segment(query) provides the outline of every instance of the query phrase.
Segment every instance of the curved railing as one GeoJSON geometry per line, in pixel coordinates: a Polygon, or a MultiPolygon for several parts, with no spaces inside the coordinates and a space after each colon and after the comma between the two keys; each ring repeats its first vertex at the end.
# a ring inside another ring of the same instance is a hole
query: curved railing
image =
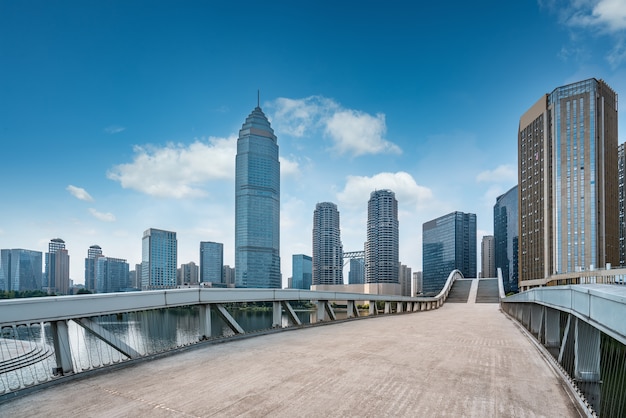
{"type": "Polygon", "coordinates": [[[580,394],[580,404],[592,415],[626,417],[626,320],[626,288],[621,285],[599,284],[579,284],[536,288],[501,299],[501,309],[517,321],[533,336],[546,356],[573,389],[573,394],[580,394]]]}
{"type": "Polygon", "coordinates": [[[450,273],[442,290],[434,297],[406,297],[408,296],[285,289],[208,289],[204,288],[18,299],[0,301],[0,400],[27,387],[54,380],[63,375],[70,375],[183,348],[209,340],[266,333],[288,328],[369,316],[425,311],[439,308],[444,304],[455,280],[463,277],[459,270],[450,273]],[[9,345],[31,344],[32,355],[10,353],[9,345]],[[26,370],[38,356],[47,360],[37,364],[37,372],[26,370]],[[250,317],[261,316],[260,322],[252,324],[250,317]],[[23,379],[25,370],[35,377],[23,379]],[[44,352],[36,347],[47,347],[44,352]]]}

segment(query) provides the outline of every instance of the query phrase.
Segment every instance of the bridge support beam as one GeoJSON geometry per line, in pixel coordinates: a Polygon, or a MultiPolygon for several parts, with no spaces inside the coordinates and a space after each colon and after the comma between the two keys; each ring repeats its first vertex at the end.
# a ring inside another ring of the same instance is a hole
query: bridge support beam
{"type": "Polygon", "coordinates": [[[327,300],[318,300],[317,303],[317,321],[326,321],[328,317],[332,321],[336,320],[336,317],[332,307],[327,300]]]}
{"type": "Polygon", "coordinates": [[[587,399],[592,405],[595,411],[600,415],[600,395],[601,391],[600,374],[600,342],[601,338],[599,330],[576,317],[574,355],[574,377],[581,389],[586,395],[587,399]]]}
{"type": "Polygon", "coordinates": [[[200,304],[199,307],[199,332],[200,340],[205,340],[211,338],[212,334],[211,315],[211,308],[210,304],[200,304]]]}
{"type": "Polygon", "coordinates": [[[141,354],[127,344],[115,335],[107,330],[96,322],[88,318],[78,318],[73,320],[93,335],[122,354],[131,359],[141,357],[141,354]]]}
{"type": "Polygon", "coordinates": [[[396,312],[398,313],[402,313],[404,311],[403,306],[404,305],[403,302],[397,302],[396,305],[396,312]]]}
{"type": "Polygon", "coordinates": [[[369,314],[370,316],[374,315],[378,315],[378,311],[376,303],[376,301],[369,300],[369,314]]]}
{"type": "Polygon", "coordinates": [[[384,305],[384,314],[388,314],[392,313],[391,304],[390,302],[385,302],[384,305]]]}
{"type": "Polygon", "coordinates": [[[282,307],[280,301],[273,301],[273,318],[272,327],[275,328],[281,328],[282,326],[282,307]]]}
{"type": "Polygon", "coordinates": [[[67,320],[60,320],[50,322],[51,327],[56,363],[57,366],[53,373],[62,375],[74,373],[71,355],[71,351],[69,341],[68,324],[67,320]]]}
{"type": "Polygon", "coordinates": [[[348,300],[347,303],[347,317],[350,318],[355,317],[359,317],[360,315],[356,302],[352,300],[348,300]]]}
{"type": "Polygon", "coordinates": [[[287,316],[293,325],[297,325],[298,326],[302,325],[302,323],[299,318],[296,314],[291,305],[288,301],[282,301],[281,303],[287,315],[287,316]]]}
{"type": "Polygon", "coordinates": [[[224,307],[223,305],[218,303],[212,305],[218,314],[224,321],[229,328],[236,334],[242,334],[246,332],[243,329],[235,320],[230,314],[224,307]]]}

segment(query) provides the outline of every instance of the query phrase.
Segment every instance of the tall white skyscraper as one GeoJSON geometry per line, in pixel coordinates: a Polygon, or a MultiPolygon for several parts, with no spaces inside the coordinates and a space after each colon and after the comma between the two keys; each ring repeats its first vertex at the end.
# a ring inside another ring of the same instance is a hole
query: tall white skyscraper
{"type": "Polygon", "coordinates": [[[343,248],[340,235],[340,216],[336,204],[329,202],[317,203],[314,213],[313,220],[312,247],[313,251],[312,260],[312,285],[338,285],[343,284],[343,248]]]}
{"type": "Polygon", "coordinates": [[[397,200],[393,191],[389,190],[378,190],[371,193],[368,203],[367,236],[365,247],[365,283],[399,283],[399,229],[397,200]]]}
{"type": "Polygon", "coordinates": [[[235,192],[235,287],[260,288],[281,288],[280,251],[280,167],[278,152],[277,138],[261,108],[257,106],[247,118],[241,128],[237,142],[235,192]]]}

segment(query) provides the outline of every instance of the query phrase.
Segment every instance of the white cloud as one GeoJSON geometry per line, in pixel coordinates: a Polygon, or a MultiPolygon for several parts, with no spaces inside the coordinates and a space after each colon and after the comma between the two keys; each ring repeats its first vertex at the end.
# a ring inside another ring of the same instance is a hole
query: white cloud
{"type": "Polygon", "coordinates": [[[113,222],[116,220],[115,216],[111,213],[105,213],[99,212],[95,209],[93,208],[89,208],[90,213],[97,219],[104,222],[113,222]]]}
{"type": "Polygon", "coordinates": [[[71,185],[68,185],[66,189],[68,191],[75,197],[80,200],[88,201],[91,202],[94,200],[85,189],[71,185]]]}
{"type": "Polygon", "coordinates": [[[335,142],[334,149],[340,154],[348,154],[352,153],[356,156],[367,154],[391,153],[400,154],[401,150],[398,146],[384,139],[386,131],[385,115],[379,113],[375,117],[363,112],[352,110],[343,110],[333,114],[326,122],[326,131],[335,142]]]}
{"type": "Polygon", "coordinates": [[[593,28],[608,32],[618,32],[626,29],[626,3],[622,0],[573,0],[570,4],[562,9],[563,18],[568,25],[593,28]]]}
{"type": "Polygon", "coordinates": [[[332,140],[332,150],[340,154],[350,154],[357,156],[369,154],[393,153],[398,154],[402,152],[398,146],[388,141],[384,138],[387,128],[384,114],[379,113],[374,116],[359,110],[346,109],[333,100],[320,96],[312,96],[301,99],[278,98],[267,106],[272,115],[272,124],[279,135],[283,134],[294,137],[324,135],[332,140]]]}
{"type": "Polygon", "coordinates": [[[112,125],[105,128],[104,131],[109,134],[116,134],[124,131],[127,128],[120,126],[116,125],[112,125]]]}
{"type": "Polygon", "coordinates": [[[432,191],[426,187],[418,185],[411,175],[405,172],[400,172],[394,173],[382,172],[371,177],[363,176],[348,176],[344,190],[337,194],[338,200],[344,205],[351,207],[366,207],[366,203],[369,199],[371,192],[383,189],[388,189],[394,192],[397,200],[404,205],[411,204],[419,208],[425,206],[433,197],[432,191]]]}
{"type": "Polygon", "coordinates": [[[499,165],[496,169],[492,170],[487,170],[482,172],[477,175],[476,180],[479,182],[506,183],[512,182],[517,183],[517,168],[511,165],[499,165]]]}
{"type": "Polygon", "coordinates": [[[208,142],[197,140],[188,146],[181,144],[169,144],[163,147],[149,146],[135,146],[135,156],[132,163],[122,164],[115,166],[107,173],[107,177],[120,183],[125,188],[133,189],[152,196],[178,198],[199,197],[207,194],[200,185],[212,180],[233,178],[235,169],[236,138],[234,136],[227,138],[209,138],[208,142]]]}
{"type": "Polygon", "coordinates": [[[279,157],[281,177],[284,176],[295,176],[297,177],[300,173],[299,165],[297,161],[293,160],[290,160],[285,157],[279,157]]]}

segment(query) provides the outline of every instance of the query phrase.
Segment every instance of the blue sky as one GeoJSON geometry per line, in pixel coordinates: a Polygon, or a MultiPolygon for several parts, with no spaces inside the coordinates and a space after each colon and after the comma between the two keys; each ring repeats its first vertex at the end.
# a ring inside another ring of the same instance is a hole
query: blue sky
{"type": "MultiPolygon", "coordinates": [[[[343,2],[91,1],[0,1],[0,175],[3,195],[0,205],[0,248],[23,248],[45,251],[50,238],[63,237],[71,256],[71,278],[82,284],[87,247],[100,244],[105,255],[127,259],[131,265],[141,262],[141,236],[148,227],[177,231],[180,263],[198,260],[200,240],[224,242],[225,264],[234,265],[234,167],[237,133],[261,93],[261,105],[277,134],[281,159],[281,248],[283,283],[291,274],[291,254],[311,254],[312,215],[316,202],[333,201],[340,211],[344,250],[363,249],[367,202],[373,189],[389,188],[396,193],[400,214],[400,259],[415,271],[422,270],[422,223],[455,210],[477,213],[479,237],[493,232],[492,212],[496,197],[517,184],[517,131],[520,116],[543,95],[564,84],[592,77],[602,78],[620,94],[626,91],[626,4],[625,0],[454,1],[412,6],[405,2],[343,2]]],[[[626,122],[619,110],[620,139],[626,122]]]]}

